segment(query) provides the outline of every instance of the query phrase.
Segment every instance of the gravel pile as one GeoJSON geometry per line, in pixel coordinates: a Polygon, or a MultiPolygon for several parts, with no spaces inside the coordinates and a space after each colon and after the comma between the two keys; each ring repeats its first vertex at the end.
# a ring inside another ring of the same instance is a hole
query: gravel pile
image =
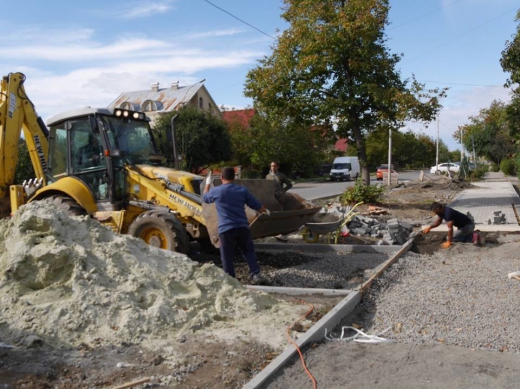
{"type": "Polygon", "coordinates": [[[381,278],[375,281],[371,288],[365,295],[362,303],[368,311],[361,325],[368,331],[375,334],[391,327],[383,336],[402,343],[417,344],[447,344],[479,349],[516,353],[520,353],[520,310],[518,304],[520,293],[520,281],[508,278],[508,273],[520,270],[520,254],[518,242],[510,242],[500,245],[487,246],[480,248],[465,244],[457,244],[448,250],[442,250],[430,256],[425,256],[409,253],[385,271],[381,278]]]}
{"type": "MultiPolygon", "coordinates": [[[[339,255],[335,253],[328,254],[319,254],[305,255],[309,260],[298,265],[278,270],[265,273],[274,286],[309,288],[340,289],[354,289],[358,287],[372,275],[380,265],[389,259],[389,254],[373,253],[352,253],[339,255]]],[[[290,260],[289,252],[279,252],[280,259],[286,260],[290,260]]],[[[292,254],[296,256],[301,256],[302,254],[296,253],[292,254]]]]}

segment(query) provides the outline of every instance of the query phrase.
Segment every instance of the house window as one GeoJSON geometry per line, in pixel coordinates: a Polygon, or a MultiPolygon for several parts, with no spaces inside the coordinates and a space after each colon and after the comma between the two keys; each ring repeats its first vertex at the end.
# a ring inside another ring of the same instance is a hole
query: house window
{"type": "Polygon", "coordinates": [[[163,109],[163,106],[161,102],[160,101],[152,100],[147,100],[143,102],[141,106],[142,111],[146,112],[159,111],[163,109]]]}
{"type": "Polygon", "coordinates": [[[203,107],[203,98],[201,97],[199,97],[199,108],[202,109],[203,107]]]}
{"type": "Polygon", "coordinates": [[[210,102],[209,105],[208,104],[209,107],[210,112],[212,110],[212,106],[210,102]]]}
{"type": "Polygon", "coordinates": [[[146,102],[143,106],[143,111],[148,112],[153,111],[155,110],[152,102],[150,101],[146,102]]]}

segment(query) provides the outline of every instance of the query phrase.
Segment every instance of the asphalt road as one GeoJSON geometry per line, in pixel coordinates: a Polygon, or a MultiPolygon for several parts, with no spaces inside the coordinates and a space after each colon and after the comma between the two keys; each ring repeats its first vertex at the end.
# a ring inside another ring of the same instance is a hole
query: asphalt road
{"type": "MultiPolygon", "coordinates": [[[[324,198],[337,196],[343,193],[349,187],[354,186],[354,181],[349,181],[335,182],[327,181],[325,182],[308,182],[295,184],[291,190],[291,192],[296,193],[304,198],[308,200],[314,200],[324,198]]],[[[408,171],[398,172],[398,180],[399,182],[418,179],[420,173],[420,169],[415,171],[408,171]]],[[[375,177],[371,177],[371,185],[382,184],[382,181],[377,181],[375,177]]]]}

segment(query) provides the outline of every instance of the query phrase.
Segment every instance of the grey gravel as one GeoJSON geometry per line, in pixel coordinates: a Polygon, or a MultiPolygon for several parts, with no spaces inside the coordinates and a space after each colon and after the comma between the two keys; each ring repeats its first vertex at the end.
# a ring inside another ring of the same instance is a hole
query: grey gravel
{"type": "Polygon", "coordinates": [[[514,242],[477,248],[470,244],[456,244],[448,250],[441,250],[430,256],[408,253],[388,269],[373,285],[365,295],[362,303],[369,312],[364,318],[363,327],[371,333],[378,333],[389,327],[393,328],[383,336],[402,343],[415,344],[447,344],[479,349],[516,353],[520,353],[520,281],[508,279],[508,273],[520,270],[520,243],[514,242]]]}
{"type": "Polygon", "coordinates": [[[339,255],[335,253],[329,253],[331,254],[307,255],[312,259],[308,262],[291,267],[265,273],[273,285],[289,287],[310,288],[341,289],[356,289],[374,273],[383,263],[389,259],[389,254],[373,253],[352,253],[339,255]]]}

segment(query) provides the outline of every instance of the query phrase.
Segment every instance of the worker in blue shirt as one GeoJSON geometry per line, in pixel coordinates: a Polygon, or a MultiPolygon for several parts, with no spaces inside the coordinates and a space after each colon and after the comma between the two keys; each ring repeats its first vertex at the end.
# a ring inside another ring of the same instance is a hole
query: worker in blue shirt
{"type": "Polygon", "coordinates": [[[250,273],[253,283],[259,285],[268,283],[266,279],[261,275],[247,218],[245,210],[245,205],[258,212],[270,215],[270,213],[245,187],[234,184],[235,172],[233,167],[223,167],[221,177],[222,185],[211,188],[212,180],[211,171],[206,179],[203,199],[205,203],[215,203],[218,216],[218,229],[220,244],[220,252],[223,265],[223,269],[229,276],[236,277],[233,261],[235,252],[235,244],[241,249],[250,269],[250,273]]]}
{"type": "Polygon", "coordinates": [[[445,219],[448,229],[448,234],[446,238],[446,242],[442,243],[442,248],[449,248],[453,242],[470,242],[473,240],[476,244],[479,239],[474,239],[473,235],[475,228],[474,222],[466,215],[450,207],[441,204],[435,201],[431,206],[431,211],[438,216],[437,220],[430,226],[423,229],[423,233],[429,233],[431,229],[438,227],[445,219]],[[457,230],[454,234],[453,227],[457,227],[457,230]]]}

